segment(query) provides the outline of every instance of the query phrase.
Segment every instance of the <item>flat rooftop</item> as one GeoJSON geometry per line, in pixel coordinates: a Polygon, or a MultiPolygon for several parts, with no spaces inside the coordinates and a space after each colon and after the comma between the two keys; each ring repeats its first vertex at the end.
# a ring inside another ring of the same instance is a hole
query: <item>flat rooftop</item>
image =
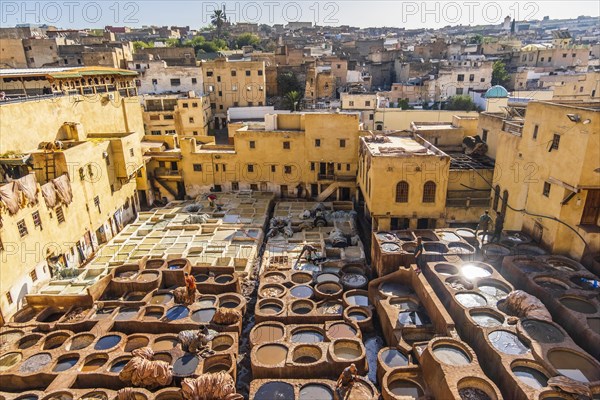
{"type": "Polygon", "coordinates": [[[494,160],[486,156],[473,156],[460,153],[450,153],[449,155],[451,158],[450,169],[452,170],[485,169],[494,169],[494,160]]]}
{"type": "Polygon", "coordinates": [[[374,156],[391,156],[434,155],[438,155],[440,154],[420,143],[412,137],[388,136],[379,136],[374,139],[367,137],[361,139],[369,151],[374,156]]]}

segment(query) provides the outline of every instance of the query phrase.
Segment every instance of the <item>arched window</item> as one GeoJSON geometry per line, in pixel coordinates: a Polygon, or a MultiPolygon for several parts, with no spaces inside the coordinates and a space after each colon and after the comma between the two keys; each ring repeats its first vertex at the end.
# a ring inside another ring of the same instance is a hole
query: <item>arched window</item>
{"type": "Polygon", "coordinates": [[[494,189],[493,207],[492,207],[494,211],[498,211],[498,207],[500,196],[500,186],[498,185],[496,185],[494,189]]]}
{"type": "Polygon", "coordinates": [[[396,189],[396,202],[399,203],[407,203],[408,201],[409,184],[406,181],[402,181],[397,184],[396,189]]]}
{"type": "Polygon", "coordinates": [[[436,185],[433,181],[429,181],[424,184],[423,195],[423,203],[433,203],[435,202],[436,192],[436,185]]]}
{"type": "Polygon", "coordinates": [[[501,211],[503,215],[506,215],[506,212],[508,204],[508,200],[509,194],[507,190],[504,190],[503,192],[502,203],[502,207],[501,211]]]}

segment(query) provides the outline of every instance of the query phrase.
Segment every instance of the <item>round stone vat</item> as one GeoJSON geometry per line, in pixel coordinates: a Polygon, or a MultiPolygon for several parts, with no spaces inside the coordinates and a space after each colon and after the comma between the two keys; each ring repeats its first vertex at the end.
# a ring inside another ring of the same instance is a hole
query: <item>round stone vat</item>
{"type": "Polygon", "coordinates": [[[401,245],[402,251],[404,252],[413,254],[416,249],[417,244],[415,243],[417,242],[406,242],[401,245]]]}
{"type": "Polygon", "coordinates": [[[295,394],[293,386],[287,383],[283,382],[274,381],[272,382],[268,382],[259,387],[255,395],[255,399],[280,399],[291,400],[295,399],[295,394]]]}
{"type": "Polygon", "coordinates": [[[475,262],[470,262],[462,265],[460,269],[461,275],[467,279],[470,280],[487,277],[492,275],[492,269],[487,265],[483,263],[475,262]]]}
{"type": "Polygon", "coordinates": [[[394,282],[382,282],[379,287],[380,294],[386,297],[394,297],[405,296],[415,293],[411,288],[400,283],[394,282]]]}
{"type": "Polygon", "coordinates": [[[555,257],[551,257],[545,260],[545,261],[551,268],[562,271],[567,272],[574,272],[582,269],[582,266],[574,261],[568,259],[555,257]]]}
{"type": "Polygon", "coordinates": [[[31,356],[22,363],[19,369],[19,372],[24,373],[34,373],[39,371],[45,368],[49,364],[50,364],[52,360],[52,356],[48,353],[38,353],[31,356]]]}
{"type": "Polygon", "coordinates": [[[558,292],[563,292],[571,288],[571,287],[565,282],[556,278],[544,276],[539,276],[533,278],[534,283],[543,288],[547,290],[558,292]]]}
{"type": "Polygon", "coordinates": [[[116,307],[107,307],[100,309],[96,310],[94,315],[93,318],[95,320],[100,320],[110,318],[113,313],[116,309],[116,307]]]}
{"type": "Polygon", "coordinates": [[[385,243],[381,243],[380,247],[383,252],[391,253],[398,252],[401,250],[401,246],[397,243],[393,242],[383,242],[385,243]]]}
{"type": "Polygon", "coordinates": [[[535,273],[546,272],[548,269],[546,264],[540,260],[541,261],[532,260],[528,258],[514,257],[513,261],[518,268],[521,272],[526,273],[535,273]]]}
{"type": "Polygon", "coordinates": [[[474,248],[468,244],[460,242],[452,242],[447,245],[449,252],[453,254],[470,254],[475,253],[475,248],[474,248]]]}
{"type": "Polygon", "coordinates": [[[108,360],[108,356],[105,354],[99,353],[97,354],[92,354],[87,356],[81,368],[81,372],[91,372],[97,370],[106,364],[108,360]]]}
{"type": "Polygon", "coordinates": [[[510,249],[505,246],[498,244],[492,243],[488,243],[482,246],[482,251],[484,255],[484,260],[492,262],[502,261],[503,257],[510,256],[512,253],[511,249],[510,249]]]}
{"type": "Polygon", "coordinates": [[[166,267],[167,265],[166,261],[162,259],[150,259],[146,261],[145,265],[145,269],[158,269],[166,267]]]}
{"type": "Polygon", "coordinates": [[[591,382],[600,380],[600,368],[597,361],[584,354],[565,349],[553,349],[548,352],[547,357],[550,363],[558,372],[560,374],[580,382],[591,382]]]}
{"type": "Polygon", "coordinates": [[[230,308],[238,308],[240,305],[240,299],[236,296],[225,294],[220,296],[219,297],[219,307],[230,308]]]}
{"type": "Polygon", "coordinates": [[[180,377],[186,377],[195,374],[197,368],[199,364],[199,359],[196,355],[189,353],[183,353],[185,354],[176,359],[173,365],[173,375],[180,377]]]}
{"type": "Polygon", "coordinates": [[[349,306],[353,306],[368,307],[370,304],[368,296],[368,292],[365,290],[351,290],[344,293],[344,302],[349,306]]]}
{"type": "Polygon", "coordinates": [[[488,336],[488,339],[492,345],[495,349],[502,353],[513,355],[519,355],[527,353],[529,349],[527,345],[521,341],[517,335],[511,332],[503,330],[492,331],[488,336]]]}
{"type": "Polygon", "coordinates": [[[422,244],[425,252],[431,253],[444,254],[448,253],[448,248],[445,244],[438,242],[427,242],[422,244]]]}
{"type": "Polygon", "coordinates": [[[333,392],[331,388],[323,384],[314,383],[310,383],[305,385],[300,388],[298,400],[333,400],[334,398],[333,392]]]}
{"type": "Polygon", "coordinates": [[[52,370],[54,372],[61,372],[66,371],[74,367],[79,360],[79,354],[75,353],[64,355],[58,358],[58,359],[52,370]]]}
{"type": "Polygon", "coordinates": [[[74,397],[73,394],[67,391],[61,390],[62,391],[57,391],[49,394],[41,400],[73,400],[74,397]]]}
{"type": "Polygon", "coordinates": [[[160,275],[160,272],[156,271],[143,271],[136,277],[136,281],[143,282],[152,282],[158,280],[160,275]]]}
{"type": "Polygon", "coordinates": [[[276,315],[280,314],[283,310],[283,302],[278,299],[263,299],[258,301],[257,308],[262,314],[267,315],[276,315]]]}
{"type": "Polygon", "coordinates": [[[94,346],[94,349],[99,351],[111,349],[118,345],[121,341],[122,340],[121,336],[117,335],[107,335],[102,337],[98,340],[94,346]]]}
{"type": "Polygon", "coordinates": [[[483,279],[478,282],[478,290],[491,300],[496,302],[506,297],[512,290],[509,286],[505,284],[500,281],[493,279],[483,279]]]}
{"type": "Polygon", "coordinates": [[[135,319],[139,313],[140,309],[136,307],[121,307],[118,311],[114,318],[115,321],[128,320],[135,319]]]}
{"type": "Polygon", "coordinates": [[[285,330],[283,324],[279,324],[270,322],[258,324],[251,330],[250,335],[250,340],[252,344],[258,344],[277,341],[283,338],[285,330]]]}
{"type": "Polygon", "coordinates": [[[210,277],[206,274],[203,274],[202,273],[194,275],[194,277],[197,283],[201,283],[206,282],[209,278],[210,277]]]}
{"type": "Polygon", "coordinates": [[[371,319],[372,315],[371,311],[366,308],[358,306],[349,306],[344,312],[346,319],[355,321],[359,323],[359,326],[362,321],[367,321],[365,320],[371,319]]]}
{"type": "Polygon", "coordinates": [[[124,350],[126,352],[130,352],[136,349],[148,346],[150,340],[148,337],[141,335],[132,335],[127,337],[127,341],[124,350]]]}
{"type": "Polygon", "coordinates": [[[543,255],[547,254],[547,252],[541,248],[535,245],[527,244],[520,244],[515,247],[515,254],[522,256],[536,256],[543,255]]]}
{"type": "Polygon", "coordinates": [[[308,299],[312,297],[314,293],[313,289],[310,286],[306,285],[296,285],[291,288],[289,292],[291,296],[296,297],[294,298],[308,299]]]}
{"type": "Polygon", "coordinates": [[[86,393],[78,400],[108,400],[108,396],[106,392],[98,390],[94,390],[86,393]]]}
{"type": "Polygon", "coordinates": [[[183,398],[181,394],[180,389],[176,388],[165,388],[167,389],[162,389],[159,391],[155,393],[155,400],[183,400],[183,398]]]}
{"type": "Polygon", "coordinates": [[[364,274],[366,273],[366,269],[364,265],[362,264],[347,264],[342,267],[340,271],[343,274],[347,273],[364,274]]]}
{"type": "Polygon", "coordinates": [[[29,306],[27,306],[22,309],[16,312],[14,316],[12,317],[12,321],[16,323],[26,323],[36,319],[35,317],[38,315],[39,310],[37,310],[29,306]]]}
{"type": "Polygon", "coordinates": [[[559,299],[559,302],[571,310],[579,313],[588,314],[595,314],[597,311],[596,306],[592,303],[582,298],[573,296],[566,296],[559,299]]]}
{"type": "Polygon", "coordinates": [[[471,239],[475,238],[475,231],[470,229],[464,228],[463,228],[455,230],[456,234],[463,238],[467,239],[471,239]]]}
{"type": "Polygon", "coordinates": [[[216,308],[207,308],[205,309],[201,309],[193,312],[191,316],[191,318],[194,322],[201,323],[209,323],[212,319],[216,312],[216,308]]]}
{"type": "Polygon", "coordinates": [[[167,267],[169,270],[173,270],[182,269],[189,265],[189,261],[186,259],[174,259],[176,260],[171,260],[167,262],[167,267]]]}
{"type": "Polygon", "coordinates": [[[334,342],[333,346],[330,346],[329,349],[333,354],[336,358],[345,361],[354,360],[358,360],[362,357],[363,353],[361,347],[359,343],[355,341],[346,339],[339,339],[334,342]]]}
{"type": "Polygon", "coordinates": [[[232,362],[231,358],[229,354],[223,355],[214,355],[204,360],[204,363],[202,368],[202,372],[205,373],[231,372],[232,368],[232,362]]]}
{"type": "Polygon", "coordinates": [[[377,232],[375,235],[379,241],[386,242],[393,242],[397,240],[398,240],[397,236],[390,232],[377,232]]]}
{"type": "Polygon", "coordinates": [[[499,398],[493,386],[487,381],[480,378],[472,377],[467,377],[460,380],[457,385],[458,390],[461,400],[498,400],[499,398]]]}
{"type": "Polygon", "coordinates": [[[437,234],[439,238],[443,241],[450,242],[458,242],[461,240],[459,236],[455,233],[451,231],[439,231],[435,234],[437,234]]]}
{"type": "Polygon", "coordinates": [[[300,364],[312,364],[318,362],[322,356],[322,352],[320,348],[316,346],[306,345],[300,345],[293,350],[292,357],[293,362],[300,364]]]}
{"type": "Polygon", "coordinates": [[[456,266],[449,264],[443,263],[439,263],[435,265],[434,269],[439,275],[446,276],[452,276],[458,274],[458,269],[456,266]]]}
{"type": "Polygon", "coordinates": [[[172,321],[181,319],[186,318],[189,314],[189,310],[186,306],[178,305],[171,308],[166,312],[165,317],[168,320],[172,321]]]}
{"type": "Polygon", "coordinates": [[[348,323],[344,323],[340,322],[341,323],[335,323],[329,326],[327,330],[327,335],[330,340],[340,339],[345,338],[353,338],[357,337],[357,329],[348,323]]]}
{"type": "Polygon", "coordinates": [[[199,298],[196,302],[197,305],[203,308],[209,308],[214,306],[217,302],[217,297],[212,295],[203,295],[203,296],[199,298]]]}
{"type": "Polygon", "coordinates": [[[540,389],[547,386],[548,376],[543,372],[540,369],[537,365],[531,362],[521,362],[517,361],[512,364],[511,369],[512,373],[516,376],[518,380],[522,382],[526,385],[532,388],[536,389],[540,389]]]}
{"type": "Polygon", "coordinates": [[[42,322],[49,323],[58,321],[65,314],[65,310],[62,310],[55,307],[48,307],[45,309],[37,316],[36,321],[38,322],[42,322]]]}
{"type": "Polygon", "coordinates": [[[23,336],[22,338],[18,340],[17,345],[18,349],[24,350],[30,348],[38,343],[43,337],[43,335],[34,333],[35,334],[31,334],[23,336]]]}
{"type": "Polygon", "coordinates": [[[56,332],[58,333],[53,333],[46,336],[46,338],[42,347],[43,350],[48,350],[55,349],[62,346],[71,336],[69,333],[63,332],[56,332]]]}
{"type": "Polygon", "coordinates": [[[503,315],[496,311],[492,309],[488,308],[474,308],[469,311],[470,317],[476,325],[487,328],[496,327],[503,325],[505,319],[503,315]]]}
{"type": "Polygon", "coordinates": [[[342,284],[335,282],[322,282],[316,284],[315,289],[315,293],[317,298],[322,299],[326,299],[337,298],[342,293],[343,289],[342,284]]]}
{"type": "Polygon", "coordinates": [[[235,278],[231,275],[227,274],[223,274],[218,276],[214,279],[217,284],[226,284],[232,282],[234,279],[235,278]]]}
{"type": "Polygon", "coordinates": [[[10,352],[4,354],[0,356],[0,372],[5,371],[11,368],[21,361],[22,357],[22,354],[18,352],[10,352]]]}
{"type": "Polygon", "coordinates": [[[65,346],[65,350],[70,351],[77,350],[81,350],[88,347],[96,338],[93,334],[86,333],[82,333],[74,336],[66,342],[65,346]]]}
{"type": "MultiPolygon", "coordinates": [[[[407,325],[422,326],[431,324],[431,321],[428,315],[425,311],[400,311],[397,320],[400,325],[407,325]]],[[[405,338],[409,336],[405,335],[405,338]]]]}
{"type": "Polygon", "coordinates": [[[363,274],[351,273],[344,273],[340,279],[340,282],[346,290],[359,289],[366,287],[368,281],[367,277],[363,274]]]}
{"type": "Polygon", "coordinates": [[[256,352],[256,360],[257,364],[269,366],[275,366],[284,363],[286,359],[288,353],[288,349],[286,346],[279,344],[267,344],[259,347],[256,352]]]}
{"type": "Polygon", "coordinates": [[[260,297],[265,298],[280,298],[284,296],[286,292],[286,288],[280,284],[276,284],[270,283],[264,285],[260,288],[259,293],[260,297]]]}
{"type": "Polygon", "coordinates": [[[415,235],[412,232],[404,230],[405,231],[397,231],[394,236],[399,240],[403,242],[406,242],[415,241],[416,239],[415,235]]]}
{"type": "Polygon", "coordinates": [[[144,309],[142,317],[145,320],[158,320],[162,318],[164,314],[164,308],[161,306],[149,306],[144,309]]]}
{"type": "Polygon", "coordinates": [[[541,343],[559,343],[565,340],[565,336],[561,330],[556,324],[545,321],[530,319],[524,319],[520,321],[522,329],[534,340],[541,343]]]}
{"type": "Polygon", "coordinates": [[[316,278],[316,282],[318,283],[331,282],[338,283],[340,282],[340,278],[337,274],[330,272],[326,272],[324,273],[320,273],[316,278]]]}
{"type": "Polygon", "coordinates": [[[156,352],[163,351],[169,351],[177,346],[179,342],[176,335],[167,335],[165,336],[161,336],[155,339],[151,346],[152,350],[156,352]]]}
{"type": "Polygon", "coordinates": [[[330,315],[342,315],[343,307],[342,303],[338,300],[328,300],[330,301],[325,301],[318,306],[317,311],[319,314],[330,315]]]}
{"type": "Polygon", "coordinates": [[[131,292],[127,294],[124,300],[127,301],[142,301],[146,295],[146,293],[142,292],[131,292]]]}
{"type": "Polygon", "coordinates": [[[483,307],[487,305],[488,303],[485,297],[477,293],[473,292],[462,292],[455,295],[456,300],[463,306],[466,308],[483,307]]]}
{"type": "Polygon", "coordinates": [[[312,282],[313,278],[311,273],[303,272],[296,272],[292,274],[290,278],[293,283],[298,284],[306,284],[312,282]]]}
{"type": "Polygon", "coordinates": [[[287,278],[285,274],[280,272],[268,272],[263,275],[261,281],[271,283],[280,283],[285,282],[287,278]]]}
{"type": "Polygon", "coordinates": [[[109,368],[109,372],[114,373],[120,373],[127,364],[131,359],[133,357],[127,356],[123,356],[125,357],[119,357],[111,363],[110,367],[109,368]]]}
{"type": "Polygon", "coordinates": [[[16,343],[19,339],[23,337],[24,335],[23,331],[17,330],[10,330],[12,331],[7,331],[0,333],[0,349],[3,349],[8,347],[16,343]]]}
{"type": "Polygon", "coordinates": [[[395,307],[400,311],[415,311],[419,308],[419,304],[417,300],[410,297],[396,297],[392,298],[388,298],[389,304],[395,307]]]}
{"type": "Polygon", "coordinates": [[[458,366],[462,366],[470,364],[472,362],[472,358],[464,348],[457,343],[452,342],[438,341],[434,346],[432,352],[435,358],[441,362],[445,364],[458,366]]]}
{"type": "Polygon", "coordinates": [[[216,336],[211,342],[211,349],[216,352],[220,352],[229,350],[233,345],[234,344],[234,340],[230,335],[223,334],[216,336]]]}
{"type": "Polygon", "coordinates": [[[291,303],[290,308],[291,312],[298,314],[304,315],[314,311],[315,307],[315,303],[309,300],[298,300],[291,303]]]}
{"type": "Polygon", "coordinates": [[[422,388],[419,384],[405,376],[402,372],[394,372],[388,375],[387,379],[384,383],[384,388],[393,398],[412,399],[418,399],[425,395],[422,388]]]}
{"type": "Polygon", "coordinates": [[[409,362],[408,357],[396,348],[385,348],[380,351],[378,355],[381,365],[384,365],[389,368],[394,368],[408,366],[409,362]]]}
{"type": "Polygon", "coordinates": [[[444,283],[451,288],[456,291],[461,291],[472,290],[474,287],[473,283],[467,280],[461,276],[450,276],[445,279],[444,283]]]}
{"type": "Polygon", "coordinates": [[[324,335],[319,329],[315,328],[300,328],[296,329],[292,332],[291,341],[293,343],[319,343],[324,341],[324,335]]]}

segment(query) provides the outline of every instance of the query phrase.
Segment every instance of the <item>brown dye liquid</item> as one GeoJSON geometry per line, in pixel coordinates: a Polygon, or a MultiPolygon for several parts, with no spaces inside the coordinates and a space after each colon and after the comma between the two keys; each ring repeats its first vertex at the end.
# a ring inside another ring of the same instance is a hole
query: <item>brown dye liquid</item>
{"type": "Polygon", "coordinates": [[[543,343],[559,343],[564,340],[564,336],[561,331],[552,324],[540,321],[532,320],[526,320],[522,321],[522,325],[527,334],[537,341],[543,343]]]}
{"type": "Polygon", "coordinates": [[[209,368],[204,371],[204,373],[217,373],[222,371],[225,372],[229,371],[231,365],[220,363],[212,365],[209,368]]]}
{"type": "Polygon", "coordinates": [[[151,348],[155,351],[166,351],[170,350],[175,347],[178,343],[176,339],[161,339],[152,344],[151,348]]]}
{"type": "Polygon", "coordinates": [[[19,353],[7,353],[0,357],[0,371],[4,371],[12,367],[18,363],[22,358],[22,355],[19,353]]]}
{"type": "Polygon", "coordinates": [[[593,314],[597,312],[596,307],[592,304],[584,300],[574,298],[566,297],[568,298],[563,298],[559,300],[564,306],[574,311],[586,314],[593,314]]]}
{"type": "Polygon", "coordinates": [[[83,372],[88,372],[96,370],[106,363],[107,359],[102,358],[98,358],[90,361],[85,364],[84,365],[81,370],[83,372]]]}
{"type": "Polygon", "coordinates": [[[600,336],[600,318],[588,318],[587,321],[587,323],[591,330],[597,334],[599,334],[600,336]]]}
{"type": "Polygon", "coordinates": [[[403,380],[395,380],[388,385],[390,392],[396,396],[402,396],[417,399],[423,395],[422,390],[415,384],[411,382],[403,380]]]}
{"type": "Polygon", "coordinates": [[[262,306],[261,305],[260,310],[261,312],[266,315],[274,315],[279,313],[282,309],[282,307],[277,304],[266,304],[262,306]]]}
{"type": "Polygon", "coordinates": [[[360,357],[361,353],[360,349],[346,345],[340,344],[339,344],[334,347],[334,354],[341,359],[350,360],[360,357]]]}
{"type": "Polygon", "coordinates": [[[91,335],[84,334],[73,338],[69,347],[69,350],[79,350],[84,348],[88,346],[94,341],[95,337],[91,335]]]}
{"type": "Polygon", "coordinates": [[[332,324],[328,330],[328,334],[332,339],[345,338],[351,338],[356,337],[357,332],[353,327],[346,324],[341,323],[339,324],[332,324]]]}
{"type": "Polygon", "coordinates": [[[281,339],[284,334],[283,328],[279,326],[264,325],[257,328],[253,331],[252,337],[252,341],[257,344],[275,341],[281,339]]]}
{"type": "Polygon", "coordinates": [[[260,348],[259,348],[256,354],[257,361],[262,364],[269,365],[276,365],[285,361],[288,351],[287,347],[280,345],[266,345],[260,348]]]}
{"type": "Polygon", "coordinates": [[[165,304],[172,300],[173,296],[170,294],[157,294],[152,297],[150,301],[151,304],[165,304]]]}
{"type": "Polygon", "coordinates": [[[471,362],[469,357],[460,349],[452,346],[443,345],[435,348],[433,352],[437,358],[441,361],[446,364],[453,365],[467,365],[471,362]]]}
{"type": "Polygon", "coordinates": [[[569,351],[556,350],[549,353],[548,358],[551,364],[557,369],[559,373],[577,381],[584,382],[588,382],[600,380],[600,370],[593,364],[585,358],[569,351]]]}

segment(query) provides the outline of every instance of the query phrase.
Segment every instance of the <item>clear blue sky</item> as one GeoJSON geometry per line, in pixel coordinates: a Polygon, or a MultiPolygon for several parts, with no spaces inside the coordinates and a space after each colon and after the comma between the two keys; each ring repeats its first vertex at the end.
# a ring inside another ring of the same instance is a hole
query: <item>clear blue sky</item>
{"type": "Polygon", "coordinates": [[[291,21],[310,21],[323,25],[347,25],[363,27],[376,26],[390,26],[412,28],[438,28],[448,25],[499,24],[506,15],[519,19],[540,19],[546,16],[553,18],[574,18],[581,15],[600,16],[600,1],[472,1],[392,1],[368,0],[320,1],[313,0],[277,1],[273,0],[255,1],[207,1],[155,0],[133,1],[100,0],[90,1],[67,0],[47,1],[21,1],[1,0],[0,5],[0,26],[5,27],[21,23],[47,24],[67,28],[102,27],[106,25],[122,26],[163,25],[188,25],[194,29],[208,24],[212,10],[224,4],[231,22],[284,23],[291,21]]]}

